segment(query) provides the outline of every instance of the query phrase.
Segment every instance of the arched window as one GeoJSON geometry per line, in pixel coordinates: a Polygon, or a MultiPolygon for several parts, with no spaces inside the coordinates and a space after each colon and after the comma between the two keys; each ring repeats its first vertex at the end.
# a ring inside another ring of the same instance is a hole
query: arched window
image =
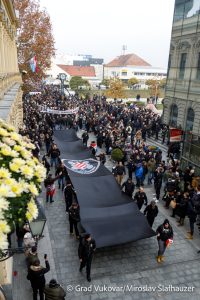
{"type": "Polygon", "coordinates": [[[170,121],[170,125],[174,127],[177,127],[178,109],[178,108],[176,104],[173,104],[171,107],[170,121]]]}
{"type": "Polygon", "coordinates": [[[191,131],[193,130],[193,126],[195,114],[193,109],[191,108],[189,108],[187,113],[186,126],[186,131],[191,131]]]}

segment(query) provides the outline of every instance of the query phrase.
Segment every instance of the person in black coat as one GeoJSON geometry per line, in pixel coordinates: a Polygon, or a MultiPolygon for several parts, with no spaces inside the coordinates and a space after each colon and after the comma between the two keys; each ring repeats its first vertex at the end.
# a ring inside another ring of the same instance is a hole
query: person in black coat
{"type": "Polygon", "coordinates": [[[180,201],[176,203],[176,213],[180,218],[178,226],[182,226],[184,225],[184,221],[185,217],[187,214],[187,210],[189,198],[189,193],[187,192],[185,192],[182,197],[180,201]]]}
{"type": "Polygon", "coordinates": [[[146,193],[145,193],[143,188],[141,187],[140,187],[138,192],[136,192],[134,197],[134,201],[136,201],[139,209],[141,209],[144,203],[147,207],[148,200],[147,199],[146,193]]]}
{"type": "Polygon", "coordinates": [[[155,219],[158,214],[158,208],[155,202],[156,201],[151,201],[151,203],[146,207],[144,211],[144,215],[147,215],[147,220],[150,226],[152,227],[153,224],[155,219]]]}
{"type": "Polygon", "coordinates": [[[64,195],[66,206],[66,211],[68,214],[69,210],[69,209],[72,205],[73,200],[76,199],[76,194],[71,183],[72,182],[67,182],[65,187],[64,190],[64,195]]]}
{"type": "Polygon", "coordinates": [[[163,261],[163,256],[167,246],[171,243],[169,243],[170,239],[172,242],[173,238],[173,230],[168,220],[169,219],[165,219],[163,223],[159,226],[158,227],[156,231],[157,235],[158,244],[159,248],[158,252],[157,261],[159,263],[163,261]]]}
{"type": "Polygon", "coordinates": [[[122,191],[124,187],[125,189],[125,194],[131,197],[132,197],[132,195],[135,189],[135,185],[132,180],[131,178],[127,178],[129,179],[123,183],[121,187],[121,189],[122,191]]]}
{"type": "Polygon", "coordinates": [[[69,216],[70,230],[70,234],[73,235],[73,228],[74,228],[77,240],[78,238],[79,240],[79,232],[77,226],[77,225],[80,220],[79,207],[77,203],[75,201],[73,204],[72,202],[72,205],[69,209],[69,216]]]}
{"type": "Polygon", "coordinates": [[[33,292],[33,300],[37,300],[37,295],[39,290],[40,300],[44,300],[44,293],[45,281],[45,277],[44,275],[50,270],[50,266],[47,257],[45,257],[45,263],[46,267],[42,267],[39,260],[35,260],[28,270],[28,272],[27,279],[30,280],[33,292]]]}
{"type": "Polygon", "coordinates": [[[84,267],[86,266],[86,269],[87,279],[90,283],[91,279],[90,275],[91,271],[91,266],[93,255],[96,249],[96,243],[94,239],[92,239],[90,234],[86,234],[80,241],[79,247],[78,249],[78,253],[80,261],[80,266],[79,271],[81,272],[84,267]]]}

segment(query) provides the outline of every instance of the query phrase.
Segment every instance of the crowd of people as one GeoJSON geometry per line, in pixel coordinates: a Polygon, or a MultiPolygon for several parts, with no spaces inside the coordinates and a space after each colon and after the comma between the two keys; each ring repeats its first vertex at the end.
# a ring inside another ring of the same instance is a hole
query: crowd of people
{"type": "MultiPolygon", "coordinates": [[[[157,139],[160,132],[164,143],[168,138],[168,127],[162,124],[160,116],[151,111],[133,104],[128,106],[122,103],[108,103],[105,97],[81,100],[73,96],[61,96],[57,88],[51,86],[43,90],[42,94],[24,96],[24,124],[19,133],[26,136],[37,146],[33,151],[33,155],[42,161],[47,170],[47,177],[44,183],[46,190],[46,203],[53,203],[56,187],[55,183],[58,182],[58,187],[63,193],[66,204],[66,211],[69,218],[70,235],[75,235],[80,242],[79,247],[80,271],[86,266],[87,280],[91,281],[90,273],[92,258],[96,248],[95,240],[88,233],[81,237],[78,226],[80,219],[78,200],[66,168],[60,160],[60,151],[53,139],[53,130],[72,128],[76,130],[82,130],[82,136],[83,144],[90,147],[93,154],[105,165],[107,159],[112,159],[113,150],[117,149],[121,150],[121,158],[114,166],[112,172],[123,192],[133,199],[140,210],[145,206],[144,213],[151,228],[159,212],[157,204],[161,199],[162,187],[164,187],[164,195],[162,199],[166,209],[173,208],[172,217],[179,216],[178,225],[183,226],[185,217],[189,217],[190,225],[190,232],[188,238],[193,239],[194,225],[197,219],[200,227],[200,185],[194,188],[193,181],[195,174],[195,169],[191,166],[184,170],[180,168],[180,163],[170,151],[168,161],[163,160],[163,152],[158,148],[147,144],[147,136],[157,139]],[[49,114],[47,108],[62,111],[79,107],[77,114],[49,114]],[[155,197],[150,203],[144,189],[145,185],[154,185],[155,197]],[[94,134],[95,140],[88,146],[90,132],[94,134]],[[96,152],[97,146],[100,154],[96,152]]],[[[36,282],[40,273],[42,279],[45,273],[49,271],[49,264],[46,256],[45,261],[46,267],[42,269],[38,259],[28,264],[28,276],[33,288],[33,299],[37,299],[37,290],[42,300],[43,291],[47,294],[51,292],[51,288],[56,286],[62,295],[60,299],[65,297],[63,289],[53,279],[44,290],[45,283],[44,279],[41,287],[39,283],[35,285],[31,282],[36,282]]],[[[173,230],[167,218],[156,230],[159,248],[157,259],[158,263],[162,263],[165,250],[173,241],[173,230]]],[[[30,255],[34,253],[35,248],[31,248],[30,255]]]]}

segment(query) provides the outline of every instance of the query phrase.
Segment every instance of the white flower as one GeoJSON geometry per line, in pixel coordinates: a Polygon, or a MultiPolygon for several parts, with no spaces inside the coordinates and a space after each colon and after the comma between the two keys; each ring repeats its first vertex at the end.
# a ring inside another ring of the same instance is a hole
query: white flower
{"type": "Polygon", "coordinates": [[[11,176],[11,174],[8,169],[7,169],[3,167],[1,167],[0,170],[0,178],[10,178],[11,176]]]}
{"type": "Polygon", "coordinates": [[[14,140],[13,140],[8,137],[4,137],[3,136],[2,141],[8,145],[9,146],[14,146],[16,144],[14,140]]]}
{"type": "Polygon", "coordinates": [[[30,191],[34,196],[38,196],[39,194],[39,192],[35,184],[31,182],[28,187],[30,191]]]}
{"type": "Polygon", "coordinates": [[[6,198],[10,197],[14,197],[16,196],[11,190],[10,186],[7,185],[3,183],[4,184],[0,184],[0,197],[6,198]]]}
{"type": "Polygon", "coordinates": [[[7,235],[2,233],[1,231],[0,234],[0,249],[8,249],[8,244],[7,235]]]}
{"type": "Polygon", "coordinates": [[[22,166],[20,168],[22,174],[29,179],[32,179],[33,175],[34,175],[33,170],[34,169],[26,165],[22,166]]]}
{"type": "Polygon", "coordinates": [[[9,206],[9,202],[4,198],[0,197],[0,211],[4,210],[8,210],[9,206]]]}

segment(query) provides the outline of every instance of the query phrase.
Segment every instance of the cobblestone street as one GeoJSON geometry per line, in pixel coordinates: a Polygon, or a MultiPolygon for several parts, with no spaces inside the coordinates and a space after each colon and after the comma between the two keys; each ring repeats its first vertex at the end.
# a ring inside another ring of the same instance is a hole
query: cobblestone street
{"type": "MultiPolygon", "coordinates": [[[[45,238],[39,242],[39,251],[42,263],[44,253],[48,254],[51,267],[51,271],[46,275],[47,281],[54,276],[67,292],[67,299],[75,300],[82,299],[87,300],[92,299],[163,299],[167,300],[176,299],[199,299],[200,291],[200,261],[197,252],[199,245],[199,237],[196,233],[194,241],[187,241],[186,235],[187,224],[182,228],[177,227],[175,220],[169,217],[171,211],[166,211],[163,207],[163,203],[159,203],[159,213],[157,218],[153,227],[155,229],[161,224],[167,215],[174,229],[174,243],[166,252],[165,260],[162,264],[158,264],[156,260],[157,248],[157,242],[156,237],[118,246],[98,249],[95,255],[92,266],[92,283],[87,283],[85,273],[79,273],[79,261],[77,253],[78,243],[69,233],[69,229],[68,218],[65,212],[65,205],[61,191],[57,191],[54,203],[45,205],[45,209],[47,218],[47,225],[45,231],[45,238]],[[194,286],[194,291],[190,293],[167,292],[159,291],[159,285],[186,286],[194,286]],[[157,287],[156,292],[151,292],[129,291],[128,289],[140,287],[142,286],[157,287]],[[102,289],[104,285],[107,287],[123,287],[124,291],[107,291],[105,287],[103,292],[97,290],[98,286],[102,289]],[[90,288],[86,291],[79,291],[80,286],[90,288]]],[[[14,255],[14,270],[18,272],[16,277],[14,277],[14,300],[27,300],[32,298],[30,285],[26,278],[26,270],[23,255],[14,255]]],[[[145,189],[149,201],[152,200],[153,188],[145,185],[145,189]]],[[[107,166],[111,169],[111,162],[107,162],[107,166]]],[[[44,198],[44,193],[40,198],[44,198]]]]}

